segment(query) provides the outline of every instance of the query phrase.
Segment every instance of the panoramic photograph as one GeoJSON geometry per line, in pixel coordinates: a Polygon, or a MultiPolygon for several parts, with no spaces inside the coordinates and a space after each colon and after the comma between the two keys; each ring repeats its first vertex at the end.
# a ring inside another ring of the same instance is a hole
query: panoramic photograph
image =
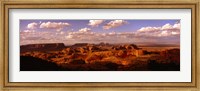
{"type": "Polygon", "coordinates": [[[180,71],[180,35],[181,27],[180,20],[172,19],[164,20],[157,20],[159,19],[151,20],[138,19],[136,20],[126,19],[122,20],[104,19],[88,20],[80,20],[72,19],[74,20],[64,19],[22,19],[19,26],[20,38],[20,71],[180,71]]]}

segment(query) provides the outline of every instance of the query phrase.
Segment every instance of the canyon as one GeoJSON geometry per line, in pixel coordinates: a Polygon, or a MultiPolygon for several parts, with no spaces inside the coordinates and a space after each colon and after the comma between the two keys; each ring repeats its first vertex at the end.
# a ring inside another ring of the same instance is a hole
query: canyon
{"type": "Polygon", "coordinates": [[[20,46],[20,70],[23,71],[179,71],[180,69],[180,51],[179,47],[168,47],[164,48],[160,47],[154,49],[150,47],[151,48],[147,48],[139,47],[134,44],[117,44],[101,43],[97,44],[83,43],[77,43],[73,45],[68,45],[66,46],[62,43],[49,43],[45,44],[34,44],[24,45],[20,46]]]}

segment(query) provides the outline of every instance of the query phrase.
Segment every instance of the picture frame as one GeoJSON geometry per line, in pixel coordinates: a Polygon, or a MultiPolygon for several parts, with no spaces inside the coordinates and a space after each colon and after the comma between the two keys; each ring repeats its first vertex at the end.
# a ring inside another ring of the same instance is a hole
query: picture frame
{"type": "Polygon", "coordinates": [[[158,91],[162,90],[179,91],[179,90],[186,91],[196,91],[200,90],[199,87],[199,75],[200,71],[199,67],[200,63],[198,53],[199,55],[199,41],[198,43],[199,37],[199,0],[181,1],[136,1],[132,0],[118,1],[111,0],[103,1],[98,0],[96,1],[75,1],[71,0],[67,1],[8,1],[4,0],[6,1],[1,1],[1,27],[2,25],[1,32],[1,59],[0,63],[1,71],[0,69],[1,80],[0,78],[1,85],[0,89],[4,91],[11,90],[11,91],[22,90],[50,90],[54,89],[57,90],[108,90],[112,91],[117,90],[153,90],[158,91]],[[15,82],[9,82],[9,58],[10,60],[9,53],[9,9],[67,9],[75,9],[73,8],[79,9],[191,9],[191,23],[192,43],[192,60],[191,65],[192,63],[191,72],[191,82],[135,82],[70,82],[15,82]]]}

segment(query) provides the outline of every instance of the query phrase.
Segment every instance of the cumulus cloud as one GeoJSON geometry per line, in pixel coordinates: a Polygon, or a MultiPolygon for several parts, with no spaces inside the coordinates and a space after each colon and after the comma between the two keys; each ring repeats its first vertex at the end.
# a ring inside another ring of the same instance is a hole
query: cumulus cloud
{"type": "Polygon", "coordinates": [[[68,34],[68,35],[64,37],[67,39],[72,39],[73,37],[73,35],[72,34],[68,34]]]}
{"type": "Polygon", "coordinates": [[[171,30],[176,29],[180,29],[181,25],[180,27],[180,23],[176,23],[173,25],[172,25],[168,23],[162,26],[162,30],[168,30],[173,29],[171,30]]]}
{"type": "Polygon", "coordinates": [[[180,23],[175,23],[177,24],[166,24],[162,26],[158,27],[153,27],[147,26],[149,27],[143,27],[134,32],[108,32],[110,31],[104,32],[94,32],[89,28],[85,27],[75,31],[61,31],[56,33],[54,32],[43,31],[39,32],[35,32],[31,30],[25,30],[22,32],[20,32],[20,41],[21,45],[25,44],[34,43],[55,43],[59,42],[64,43],[67,45],[73,44],[76,43],[97,43],[101,42],[114,43],[141,43],[139,42],[146,43],[144,42],[153,43],[179,43],[180,41],[180,23]],[[30,33],[30,32],[34,32],[35,33],[30,33]]]}
{"type": "Polygon", "coordinates": [[[61,30],[60,34],[64,34],[63,30],[62,32],[61,30]]]}
{"type": "Polygon", "coordinates": [[[170,24],[168,23],[162,26],[162,30],[166,30],[173,29],[173,26],[170,24]]]}
{"type": "Polygon", "coordinates": [[[39,24],[43,23],[41,22],[43,21],[39,21],[39,24]]]}
{"type": "Polygon", "coordinates": [[[181,24],[179,23],[177,23],[173,25],[173,28],[178,29],[182,28],[181,27],[181,24]]]}
{"type": "Polygon", "coordinates": [[[72,39],[77,40],[85,38],[83,37],[87,38],[85,37],[90,37],[94,35],[95,33],[90,30],[92,29],[88,28],[82,28],[77,31],[72,31],[68,32],[68,33],[65,37],[65,39],[72,39]]]}
{"type": "Polygon", "coordinates": [[[33,23],[29,23],[27,26],[28,29],[36,29],[38,24],[34,22],[33,23]]]}
{"type": "Polygon", "coordinates": [[[83,28],[78,31],[80,32],[90,32],[92,30],[89,28],[83,28]]]}
{"type": "Polygon", "coordinates": [[[112,21],[111,21],[103,26],[104,31],[105,30],[108,30],[112,28],[118,27],[128,23],[127,21],[123,20],[114,20],[112,21]]]}
{"type": "Polygon", "coordinates": [[[32,30],[26,29],[28,30],[23,30],[23,32],[30,33],[36,32],[34,31],[36,30],[32,30]]]}
{"type": "Polygon", "coordinates": [[[143,27],[137,31],[142,32],[149,32],[160,31],[161,29],[161,27],[143,27]]]}
{"type": "Polygon", "coordinates": [[[41,22],[40,28],[52,29],[56,29],[56,31],[60,31],[65,27],[71,26],[69,25],[71,24],[64,22],[43,22],[42,24],[41,22]]]}
{"type": "MultiPolygon", "coordinates": [[[[20,32],[20,45],[30,44],[45,43],[63,43],[64,38],[64,34],[57,35],[55,32],[42,31],[40,32],[36,32],[32,33],[28,32],[20,32]]],[[[70,42],[66,40],[65,40],[65,42],[70,42]]]]}
{"type": "Polygon", "coordinates": [[[59,36],[60,35],[62,35],[66,33],[63,31],[61,31],[59,32],[54,33],[59,36]]]}
{"type": "Polygon", "coordinates": [[[104,20],[89,20],[89,24],[87,25],[94,27],[96,27],[102,23],[103,23],[104,20]]]}
{"type": "Polygon", "coordinates": [[[160,27],[142,27],[141,29],[137,30],[136,34],[139,35],[147,36],[150,37],[148,36],[157,37],[165,37],[169,36],[180,35],[180,23],[175,23],[177,24],[172,25],[168,23],[160,27]]]}

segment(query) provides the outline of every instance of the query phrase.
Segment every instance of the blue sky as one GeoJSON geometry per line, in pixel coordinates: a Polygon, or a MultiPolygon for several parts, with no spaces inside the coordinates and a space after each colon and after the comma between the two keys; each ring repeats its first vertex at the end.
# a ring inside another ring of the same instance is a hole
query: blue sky
{"type": "Polygon", "coordinates": [[[105,42],[110,42],[115,43],[114,40],[117,43],[123,42],[126,43],[142,43],[142,41],[145,43],[149,43],[149,42],[162,44],[163,43],[179,44],[180,40],[180,20],[66,20],[62,19],[64,20],[20,20],[20,41],[21,45],[26,44],[30,44],[48,42],[58,42],[69,43],[73,44],[77,42],[88,42],[92,43],[105,42]],[[91,38],[95,38],[92,41],[91,38]],[[101,37],[106,37],[104,38],[101,37]]]}
{"type": "MultiPolygon", "coordinates": [[[[162,26],[168,23],[172,25],[176,23],[177,22],[179,22],[179,20],[126,20],[128,23],[129,21],[129,23],[119,27],[110,29],[110,31],[121,32],[128,32],[135,31],[141,28],[142,27],[146,27],[150,26],[153,27],[157,27],[162,26]]],[[[20,30],[22,31],[27,29],[26,25],[27,26],[30,23],[34,22],[38,23],[43,22],[67,22],[71,24],[73,26],[67,27],[66,27],[62,30],[65,31],[72,29],[75,31],[77,31],[82,28],[87,27],[92,28],[92,27],[87,25],[89,21],[90,20],[20,20],[20,30]]],[[[101,31],[103,30],[102,27],[93,27],[93,30],[96,32],[108,32],[106,31],[101,31]]],[[[113,21],[111,20],[107,20],[103,23],[99,25],[102,26],[110,21],[113,21]]],[[[45,30],[43,29],[38,28],[37,30],[39,31],[41,30],[45,30]]]]}

